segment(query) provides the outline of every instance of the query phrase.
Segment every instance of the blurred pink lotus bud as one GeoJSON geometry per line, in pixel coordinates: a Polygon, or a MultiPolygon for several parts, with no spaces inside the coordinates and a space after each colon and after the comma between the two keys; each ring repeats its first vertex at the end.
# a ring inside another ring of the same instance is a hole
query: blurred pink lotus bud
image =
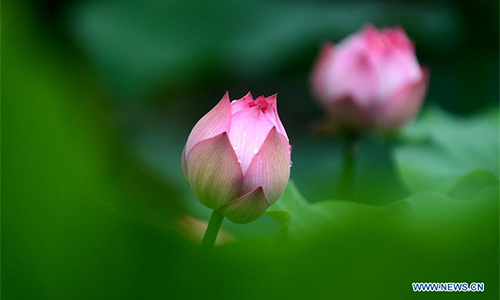
{"type": "Polygon", "coordinates": [[[230,101],[227,91],[222,99],[215,107],[199,120],[189,135],[182,157],[183,171],[195,194],[202,204],[214,210],[219,210],[230,220],[236,223],[248,223],[258,218],[265,213],[268,207],[279,199],[286,187],[290,175],[291,149],[286,132],[278,116],[275,95],[266,98],[262,96],[254,100],[250,93],[238,100],[230,101]]]}
{"type": "Polygon", "coordinates": [[[427,90],[428,76],[428,71],[420,66],[417,60],[413,43],[401,28],[387,28],[379,31],[371,25],[367,25],[364,29],[346,38],[337,46],[327,43],[323,47],[312,74],[312,88],[316,97],[332,119],[340,126],[352,130],[360,130],[371,128],[388,131],[394,130],[416,116],[420,109],[427,90]]]}

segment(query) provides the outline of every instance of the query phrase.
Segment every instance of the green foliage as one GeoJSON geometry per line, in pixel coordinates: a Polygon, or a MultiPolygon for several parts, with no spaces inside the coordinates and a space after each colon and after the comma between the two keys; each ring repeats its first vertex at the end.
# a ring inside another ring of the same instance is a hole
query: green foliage
{"type": "MultiPolygon", "coordinates": [[[[499,184],[498,177],[483,171],[478,171],[463,178],[449,195],[436,192],[422,192],[387,206],[381,207],[334,200],[311,204],[305,201],[291,182],[283,197],[268,213],[284,226],[277,232],[277,243],[285,249],[301,249],[298,254],[294,252],[294,268],[302,270],[312,282],[308,288],[323,289],[325,295],[335,290],[334,295],[352,298],[364,298],[405,299],[414,297],[405,287],[416,281],[446,281],[448,277],[458,281],[474,281],[479,276],[491,289],[483,296],[495,298],[498,293],[498,238],[499,184]]],[[[311,290],[312,295],[322,295],[318,290],[311,290]]],[[[295,288],[296,293],[305,293],[301,288],[295,288]]]]}
{"type": "Polygon", "coordinates": [[[294,239],[320,237],[323,232],[334,232],[345,230],[364,224],[371,224],[381,231],[389,230],[407,231],[405,235],[417,232],[422,236],[431,237],[444,228],[428,226],[431,224],[445,226],[449,233],[458,236],[467,226],[467,222],[482,218],[480,214],[474,213],[490,211],[488,214],[494,217],[498,209],[498,197],[499,177],[485,171],[475,171],[461,179],[448,195],[436,192],[421,192],[387,206],[382,207],[337,200],[332,200],[311,204],[304,199],[291,180],[281,199],[266,212],[283,226],[278,233],[279,237],[294,239]]]}
{"type": "Polygon", "coordinates": [[[148,89],[188,87],[201,78],[226,78],[230,75],[245,78],[273,74],[296,62],[302,52],[317,48],[317,43],[327,38],[339,39],[353,31],[369,20],[373,22],[389,22],[398,23],[398,15],[409,10],[415,9],[427,20],[423,23],[411,13],[406,20],[409,26],[419,28],[418,33],[446,48],[453,44],[457,17],[451,12],[435,6],[421,6],[417,8],[413,5],[404,3],[388,7],[381,3],[367,3],[362,6],[349,6],[338,3],[322,3],[306,2],[284,3],[258,0],[248,1],[231,0],[227,1],[162,1],[154,0],[137,2],[128,0],[119,2],[107,1],[85,1],[74,7],[69,22],[77,40],[90,55],[104,77],[122,101],[126,99],[139,99],[148,89]],[[442,31],[447,31],[448,35],[442,36],[442,31]]]}
{"type": "Polygon", "coordinates": [[[405,136],[409,141],[417,140],[416,144],[412,143],[398,147],[395,151],[395,157],[401,177],[410,189],[416,192],[428,190],[446,192],[462,177],[473,170],[480,169],[488,170],[498,176],[500,164],[499,159],[499,142],[498,119],[482,116],[465,119],[454,117],[437,109],[432,109],[427,112],[422,119],[417,122],[405,132],[405,136]]]}

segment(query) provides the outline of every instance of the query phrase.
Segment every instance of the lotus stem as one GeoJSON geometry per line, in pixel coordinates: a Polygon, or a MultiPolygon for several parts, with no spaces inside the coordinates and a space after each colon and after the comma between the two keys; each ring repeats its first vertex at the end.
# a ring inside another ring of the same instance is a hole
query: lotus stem
{"type": "Polygon", "coordinates": [[[219,231],[224,218],[224,216],[220,211],[216,210],[214,210],[212,214],[206,231],[202,243],[202,248],[206,249],[208,251],[212,249],[213,248],[219,231]]]}
{"type": "Polygon", "coordinates": [[[354,196],[355,169],[358,139],[358,135],[349,135],[344,138],[343,145],[343,159],[342,166],[341,175],[338,187],[338,198],[348,200],[353,200],[354,196]]]}

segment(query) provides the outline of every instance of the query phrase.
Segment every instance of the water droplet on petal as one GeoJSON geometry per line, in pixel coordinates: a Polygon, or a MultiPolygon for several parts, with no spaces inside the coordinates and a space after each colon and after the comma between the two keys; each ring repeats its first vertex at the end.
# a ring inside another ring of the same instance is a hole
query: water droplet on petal
{"type": "Polygon", "coordinates": [[[289,164],[290,168],[293,166],[293,161],[290,161],[290,166],[289,164]]]}
{"type": "Polygon", "coordinates": [[[233,148],[235,151],[239,149],[237,148],[239,147],[235,146],[233,148]]]}
{"type": "Polygon", "coordinates": [[[259,150],[258,148],[255,148],[253,151],[254,154],[257,154],[259,150]]]}

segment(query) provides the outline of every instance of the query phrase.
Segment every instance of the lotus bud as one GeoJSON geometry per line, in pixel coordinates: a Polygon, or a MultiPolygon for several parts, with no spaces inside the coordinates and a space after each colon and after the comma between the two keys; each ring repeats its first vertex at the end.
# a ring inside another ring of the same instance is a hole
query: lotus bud
{"type": "Polygon", "coordinates": [[[277,112],[276,95],[254,99],[250,93],[238,100],[231,101],[227,92],[215,107],[199,120],[190,133],[182,155],[182,165],[185,176],[199,201],[207,207],[219,211],[230,220],[236,223],[247,223],[255,220],[265,213],[268,207],[277,201],[285,190],[290,175],[291,155],[291,147],[286,133],[277,112]]]}
{"type": "Polygon", "coordinates": [[[393,131],[413,118],[418,114],[427,90],[428,76],[428,71],[420,66],[417,60],[413,44],[402,28],[389,28],[378,31],[374,26],[369,25],[360,31],[348,37],[335,46],[329,43],[324,44],[312,73],[312,89],[315,96],[332,120],[341,127],[356,131],[368,129],[375,129],[383,131],[393,131]]]}

